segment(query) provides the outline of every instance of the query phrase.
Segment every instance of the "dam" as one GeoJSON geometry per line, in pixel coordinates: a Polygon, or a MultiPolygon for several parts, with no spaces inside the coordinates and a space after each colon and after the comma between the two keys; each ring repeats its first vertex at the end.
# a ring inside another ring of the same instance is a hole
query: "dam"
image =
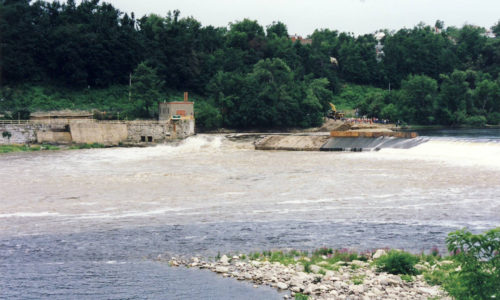
{"type": "Polygon", "coordinates": [[[96,120],[93,113],[85,111],[76,111],[68,110],[44,112],[36,112],[30,115],[30,120],[0,120],[0,144],[31,144],[35,143],[64,144],[87,144],[98,143],[108,146],[127,145],[136,145],[142,143],[157,143],[175,139],[182,139],[195,134],[194,102],[188,101],[188,95],[186,91],[183,101],[163,102],[158,104],[159,115],[157,120],[96,120]]]}
{"type": "Polygon", "coordinates": [[[255,143],[255,150],[275,150],[298,151],[350,151],[354,152],[369,151],[377,151],[384,148],[390,148],[409,149],[427,141],[427,139],[419,137],[417,133],[413,132],[374,131],[331,131],[328,135],[324,134],[313,134],[307,135],[303,134],[297,135],[270,135],[264,137],[255,143]]]}

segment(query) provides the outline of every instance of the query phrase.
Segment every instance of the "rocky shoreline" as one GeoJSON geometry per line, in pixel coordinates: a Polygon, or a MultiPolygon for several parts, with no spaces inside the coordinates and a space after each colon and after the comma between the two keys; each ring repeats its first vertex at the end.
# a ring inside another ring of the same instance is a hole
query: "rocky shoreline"
{"type": "MultiPolygon", "coordinates": [[[[168,261],[170,266],[177,267],[182,266],[190,268],[206,269],[226,277],[253,282],[255,286],[266,285],[274,287],[280,290],[290,290],[290,296],[285,294],[285,299],[296,296],[306,295],[311,299],[348,299],[352,300],[365,299],[452,299],[438,286],[432,286],[426,283],[422,274],[403,279],[398,275],[394,275],[384,272],[379,272],[374,264],[374,260],[386,254],[385,250],[379,249],[365,261],[357,260],[336,262],[326,270],[328,263],[325,261],[307,266],[308,272],[306,272],[306,267],[297,259],[295,264],[285,265],[279,262],[271,262],[266,259],[251,259],[243,255],[228,256],[224,255],[217,260],[210,261],[195,257],[187,259],[173,257],[168,261]]],[[[437,265],[431,266],[428,262],[414,266],[418,269],[435,269],[437,265]]],[[[446,264],[446,261],[442,261],[438,264],[446,264]]],[[[302,257],[301,261],[309,259],[302,257]]]]}

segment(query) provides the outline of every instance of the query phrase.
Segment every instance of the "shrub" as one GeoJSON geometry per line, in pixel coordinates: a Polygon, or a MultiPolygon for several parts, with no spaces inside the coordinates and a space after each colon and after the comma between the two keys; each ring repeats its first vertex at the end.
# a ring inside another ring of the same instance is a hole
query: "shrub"
{"type": "Polygon", "coordinates": [[[482,116],[469,116],[471,117],[467,117],[465,121],[466,124],[472,126],[477,126],[481,127],[485,125],[487,122],[487,121],[486,117],[482,116]]]}
{"type": "Polygon", "coordinates": [[[306,300],[310,298],[306,295],[300,293],[296,293],[295,296],[295,300],[306,300]]]}
{"type": "Polygon", "coordinates": [[[448,249],[453,255],[453,259],[457,261],[461,264],[461,268],[450,273],[450,279],[443,285],[449,294],[458,299],[493,299],[500,298],[500,227],[481,234],[473,234],[463,229],[455,232],[450,233],[446,241],[448,249]]]}
{"type": "Polygon", "coordinates": [[[12,135],[9,131],[3,131],[2,133],[2,137],[5,138],[7,138],[10,142],[10,139],[12,135]]]}
{"type": "Polygon", "coordinates": [[[397,274],[418,275],[418,270],[414,266],[418,261],[417,257],[409,253],[394,250],[390,250],[388,254],[381,257],[375,262],[379,271],[384,271],[393,274],[397,274]]]}

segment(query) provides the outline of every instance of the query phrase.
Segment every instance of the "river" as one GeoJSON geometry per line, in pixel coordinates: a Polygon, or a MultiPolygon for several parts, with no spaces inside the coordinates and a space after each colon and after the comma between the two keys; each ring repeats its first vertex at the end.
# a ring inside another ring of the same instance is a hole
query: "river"
{"type": "Polygon", "coordinates": [[[5,154],[0,157],[0,298],[19,299],[122,298],[175,299],[211,298],[224,299],[281,299],[283,295],[270,288],[254,288],[251,284],[222,278],[209,272],[174,268],[156,260],[157,256],[184,255],[214,256],[218,254],[289,248],[308,250],[323,246],[364,250],[385,247],[401,248],[414,252],[429,251],[434,245],[445,252],[445,238],[449,232],[465,227],[477,232],[500,226],[500,129],[423,132],[425,141],[411,149],[384,149],[372,152],[310,152],[254,151],[251,138],[232,138],[222,135],[200,135],[188,138],[178,145],[161,145],[145,148],[120,148],[5,154]]]}

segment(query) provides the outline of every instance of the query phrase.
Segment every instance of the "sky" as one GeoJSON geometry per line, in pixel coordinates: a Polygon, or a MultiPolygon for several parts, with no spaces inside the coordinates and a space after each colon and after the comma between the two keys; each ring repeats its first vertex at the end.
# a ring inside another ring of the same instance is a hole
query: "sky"
{"type": "Polygon", "coordinates": [[[247,18],[258,21],[264,27],[275,21],[281,21],[287,25],[289,34],[295,34],[306,36],[313,33],[315,29],[325,28],[354,33],[356,35],[374,32],[378,29],[398,30],[405,27],[410,29],[421,21],[432,26],[438,19],[444,21],[445,26],[455,26],[460,27],[465,24],[471,24],[489,28],[500,20],[500,0],[251,0],[104,0],[124,12],[134,12],[137,18],[147,14],[153,13],[164,16],[170,11],[177,9],[181,11],[181,17],[191,16],[201,22],[203,26],[212,25],[218,27],[226,27],[229,23],[247,18]]]}

